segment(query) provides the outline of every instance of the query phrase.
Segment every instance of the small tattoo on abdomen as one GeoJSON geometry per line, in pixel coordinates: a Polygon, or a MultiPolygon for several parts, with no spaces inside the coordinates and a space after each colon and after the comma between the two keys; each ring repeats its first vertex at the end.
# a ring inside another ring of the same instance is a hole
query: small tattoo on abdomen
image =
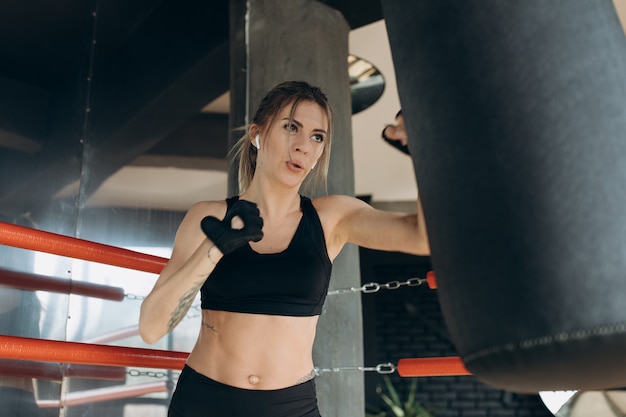
{"type": "Polygon", "coordinates": [[[202,326],[203,326],[213,331],[214,332],[218,333],[218,332],[214,326],[204,321],[204,318],[202,321],[202,326]]]}
{"type": "Polygon", "coordinates": [[[308,381],[314,378],[316,374],[315,375],[315,370],[313,369],[306,375],[301,378],[297,381],[297,384],[300,384],[308,381]]]}

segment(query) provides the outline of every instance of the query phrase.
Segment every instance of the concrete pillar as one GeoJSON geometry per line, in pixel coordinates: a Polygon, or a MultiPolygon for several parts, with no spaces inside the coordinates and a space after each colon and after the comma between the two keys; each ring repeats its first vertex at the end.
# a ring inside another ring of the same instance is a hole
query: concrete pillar
{"type": "MultiPolygon", "coordinates": [[[[231,0],[231,127],[237,127],[247,124],[258,104],[267,91],[280,82],[288,80],[302,80],[318,86],[326,93],[335,111],[334,137],[329,174],[329,193],[354,194],[354,176],[351,125],[351,103],[347,63],[349,26],[339,12],[317,1],[309,0],[231,0]]],[[[320,367],[359,366],[363,364],[361,300],[358,296],[330,296],[319,323],[314,352],[315,365],[320,367]]],[[[320,409],[323,416],[356,416],[364,414],[363,376],[357,372],[326,374],[316,379],[320,409]]],[[[331,288],[342,288],[361,285],[357,247],[346,247],[334,263],[331,288]]],[[[236,164],[232,165],[229,174],[229,194],[237,193],[236,164]]],[[[231,138],[231,145],[238,139],[240,132],[231,138]]]]}

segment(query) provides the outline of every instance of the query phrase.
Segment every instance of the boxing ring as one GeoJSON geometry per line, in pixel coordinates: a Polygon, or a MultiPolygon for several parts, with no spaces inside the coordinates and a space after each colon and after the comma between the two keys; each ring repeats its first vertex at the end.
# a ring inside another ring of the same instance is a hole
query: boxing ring
{"type": "MultiPolygon", "coordinates": [[[[183,368],[189,352],[119,346],[105,344],[138,334],[137,326],[129,326],[79,342],[0,335],[0,374],[6,375],[54,380],[59,380],[65,377],[105,379],[122,382],[127,372],[126,367],[179,371],[183,368]]],[[[151,273],[158,274],[167,262],[165,258],[85,240],[0,222],[0,244],[17,248],[45,253],[151,273]]],[[[28,291],[48,291],[116,301],[122,301],[126,296],[123,288],[0,269],[0,285],[28,291]]],[[[379,364],[375,366],[315,367],[317,376],[327,373],[353,371],[373,371],[383,374],[397,372],[402,377],[427,377],[471,375],[459,357],[400,358],[396,363],[379,364]]],[[[152,393],[169,392],[174,387],[170,380],[138,384],[121,384],[115,386],[68,393],[60,400],[37,400],[40,408],[66,406],[139,396],[152,393]]],[[[396,281],[385,284],[371,283],[358,288],[350,288],[329,291],[329,295],[360,292],[365,293],[377,292],[380,288],[396,289],[404,285],[412,286],[427,283],[430,289],[437,289],[434,273],[430,272],[425,279],[413,278],[402,284],[396,281]]]]}

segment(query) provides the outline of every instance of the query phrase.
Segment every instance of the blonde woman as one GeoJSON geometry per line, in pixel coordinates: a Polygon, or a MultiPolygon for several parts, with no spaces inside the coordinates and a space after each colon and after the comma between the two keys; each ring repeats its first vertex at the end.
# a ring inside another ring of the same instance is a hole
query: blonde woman
{"type": "Polygon", "coordinates": [[[324,93],[305,82],[284,82],[268,92],[235,149],[240,160],[240,194],[225,201],[198,202],[189,211],[179,227],[171,258],[141,308],[140,333],[146,342],[153,343],[172,330],[185,315],[197,293],[201,293],[202,321],[199,336],[180,377],[170,405],[169,417],[207,416],[254,417],[319,417],[314,380],[312,349],[318,320],[328,289],[333,261],[347,242],[368,248],[428,255],[429,249],[421,209],[414,215],[380,211],[351,196],[329,195],[313,199],[300,194],[304,181],[313,186],[325,185],[330,155],[333,119],[332,110],[324,93]]]}

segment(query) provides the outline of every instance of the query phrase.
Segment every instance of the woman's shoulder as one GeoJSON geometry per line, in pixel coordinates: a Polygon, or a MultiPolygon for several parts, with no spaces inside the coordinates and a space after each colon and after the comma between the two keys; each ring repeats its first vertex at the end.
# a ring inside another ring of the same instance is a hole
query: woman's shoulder
{"type": "Polygon", "coordinates": [[[226,202],[218,200],[219,201],[203,201],[195,203],[189,208],[178,228],[177,237],[177,241],[182,242],[186,245],[200,240],[205,237],[200,227],[202,219],[207,216],[213,216],[219,219],[223,219],[226,212],[226,202]]]}
{"type": "Polygon", "coordinates": [[[227,204],[227,200],[208,200],[206,201],[199,201],[195,203],[189,208],[188,212],[207,211],[211,211],[217,209],[226,208],[227,204]]]}
{"type": "Polygon", "coordinates": [[[321,209],[339,210],[340,209],[350,209],[354,207],[359,207],[368,204],[363,201],[355,197],[349,196],[347,195],[335,194],[318,197],[312,199],[314,205],[318,210],[321,209]]]}
{"type": "Polygon", "coordinates": [[[332,194],[319,197],[312,199],[313,204],[321,219],[332,219],[338,221],[354,212],[354,211],[368,206],[368,204],[358,198],[350,196],[338,194],[332,194]]]}
{"type": "Polygon", "coordinates": [[[217,218],[222,219],[225,215],[227,207],[227,203],[226,200],[212,200],[210,201],[202,201],[194,203],[189,209],[186,214],[185,217],[186,220],[198,220],[198,221],[207,216],[213,216],[217,218]]]}
{"type": "Polygon", "coordinates": [[[369,205],[359,199],[351,196],[335,194],[320,197],[313,199],[313,204],[319,216],[326,237],[326,241],[329,257],[333,261],[343,246],[350,238],[350,231],[353,227],[352,222],[355,213],[369,205]]]}

